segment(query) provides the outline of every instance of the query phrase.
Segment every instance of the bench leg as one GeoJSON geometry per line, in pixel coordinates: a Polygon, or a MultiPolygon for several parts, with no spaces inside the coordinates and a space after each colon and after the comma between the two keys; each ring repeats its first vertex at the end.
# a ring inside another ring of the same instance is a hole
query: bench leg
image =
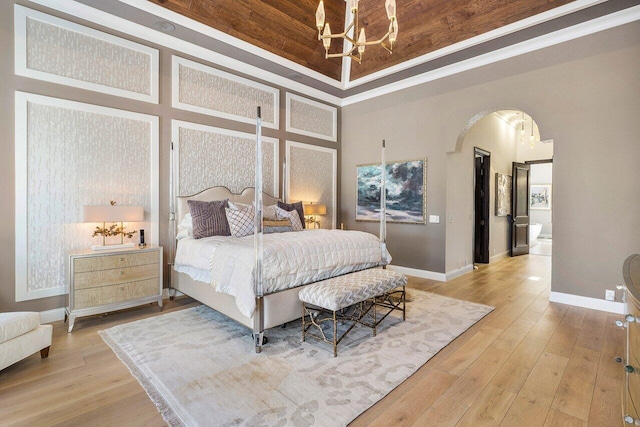
{"type": "Polygon", "coordinates": [[[373,300],[373,336],[375,337],[377,334],[377,315],[376,317],[377,310],[376,297],[374,297],[373,300]]]}
{"type": "Polygon", "coordinates": [[[406,288],[407,287],[403,286],[402,297],[403,307],[402,311],[403,321],[407,320],[406,319],[406,288]]]}

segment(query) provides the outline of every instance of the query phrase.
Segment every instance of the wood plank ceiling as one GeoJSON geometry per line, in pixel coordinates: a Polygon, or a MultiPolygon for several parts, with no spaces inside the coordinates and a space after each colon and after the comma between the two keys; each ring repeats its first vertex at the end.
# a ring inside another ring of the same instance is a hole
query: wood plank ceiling
{"type": "MultiPolygon", "coordinates": [[[[352,81],[392,66],[566,4],[573,0],[396,0],[399,34],[392,55],[379,46],[368,46],[361,64],[352,61],[350,79],[352,81]]],[[[319,0],[148,0],[282,57],[337,80],[341,79],[342,60],[338,58],[325,59],[322,44],[318,39],[315,24],[315,12],[319,0]]],[[[368,38],[372,40],[385,34],[389,24],[385,11],[384,0],[361,0],[359,5],[360,25],[364,27],[368,38]]],[[[342,0],[324,0],[326,19],[335,34],[344,24],[346,2],[342,0]]],[[[334,39],[331,52],[342,52],[342,43],[334,39]]]]}

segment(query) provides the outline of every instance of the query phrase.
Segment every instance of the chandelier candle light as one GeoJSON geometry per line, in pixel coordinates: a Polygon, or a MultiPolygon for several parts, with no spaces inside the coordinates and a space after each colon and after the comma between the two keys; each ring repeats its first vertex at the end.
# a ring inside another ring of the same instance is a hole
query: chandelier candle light
{"type": "Polygon", "coordinates": [[[371,45],[380,45],[390,53],[392,53],[393,43],[397,40],[398,26],[396,15],[396,4],[395,0],[385,0],[385,7],[389,21],[389,27],[387,33],[378,40],[371,41],[367,41],[364,28],[359,29],[358,18],[358,4],[359,0],[348,0],[352,16],[351,22],[343,32],[338,34],[332,34],[329,23],[325,23],[325,13],[323,0],[320,0],[316,13],[316,24],[318,31],[318,40],[322,40],[323,45],[326,51],[325,58],[347,57],[347,56],[360,63],[366,46],[371,45]],[[341,53],[329,53],[332,38],[342,38],[350,43],[351,47],[346,49],[341,53]],[[359,34],[356,41],[355,34],[359,34]],[[388,38],[388,45],[384,43],[388,38]],[[357,49],[357,56],[353,54],[357,49]],[[352,29],[353,31],[352,35],[349,34],[352,29]]]}

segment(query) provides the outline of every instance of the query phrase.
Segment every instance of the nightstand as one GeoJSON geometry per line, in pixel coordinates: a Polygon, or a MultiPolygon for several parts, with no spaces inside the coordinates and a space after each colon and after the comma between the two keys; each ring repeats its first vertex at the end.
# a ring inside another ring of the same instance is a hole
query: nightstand
{"type": "Polygon", "coordinates": [[[69,287],[68,305],[65,312],[65,322],[69,318],[68,332],[72,331],[76,317],[88,316],[137,306],[155,302],[162,308],[162,246],[148,246],[143,248],[97,251],[87,250],[69,253],[67,273],[67,280],[69,287]]]}

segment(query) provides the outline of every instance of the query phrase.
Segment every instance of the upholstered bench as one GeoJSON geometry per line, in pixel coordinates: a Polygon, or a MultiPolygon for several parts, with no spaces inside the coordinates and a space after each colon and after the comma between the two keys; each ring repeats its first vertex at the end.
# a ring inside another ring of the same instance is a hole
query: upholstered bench
{"type": "Polygon", "coordinates": [[[359,271],[321,281],[305,287],[299,293],[299,298],[302,303],[302,338],[303,342],[308,335],[323,341],[333,343],[334,357],[337,357],[337,345],[353,328],[357,324],[362,324],[373,329],[373,336],[377,334],[377,327],[393,310],[400,310],[404,321],[406,316],[405,303],[405,286],[408,278],[399,273],[383,269],[376,268],[359,271]],[[351,325],[339,338],[337,329],[338,321],[352,321],[351,325]],[[332,340],[328,340],[322,326],[326,322],[332,322],[333,329],[332,340]],[[388,311],[378,319],[377,312],[378,307],[384,307],[388,311]],[[319,331],[320,335],[312,334],[308,329],[315,325],[319,331]],[[372,319],[369,323],[364,320],[367,315],[372,319]],[[321,317],[322,313],[328,314],[328,317],[321,317]]]}
{"type": "Polygon", "coordinates": [[[41,325],[40,322],[39,314],[34,312],[10,312],[6,313],[0,313],[0,370],[5,368],[21,360],[40,350],[41,358],[47,358],[52,340],[52,333],[53,329],[52,325],[41,325]]]}

